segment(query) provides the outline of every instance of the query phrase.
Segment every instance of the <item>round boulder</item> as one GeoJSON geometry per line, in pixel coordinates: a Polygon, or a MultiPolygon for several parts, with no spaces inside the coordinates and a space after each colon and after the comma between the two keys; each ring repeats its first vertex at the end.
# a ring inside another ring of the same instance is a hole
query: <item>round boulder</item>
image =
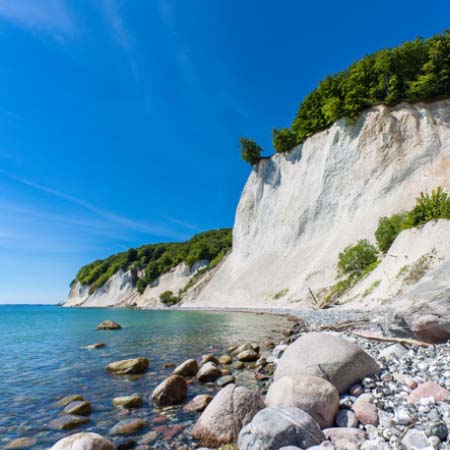
{"type": "Polygon", "coordinates": [[[122,328],[120,324],[116,322],[110,320],[106,320],[102,322],[97,326],[97,330],[115,330],[120,329],[122,328]]]}
{"type": "Polygon", "coordinates": [[[223,375],[217,366],[217,365],[212,362],[206,362],[200,369],[197,374],[197,379],[202,383],[210,382],[214,382],[217,379],[223,375]]]}
{"type": "Polygon", "coordinates": [[[185,398],[187,393],[187,385],[186,381],[183,376],[177,375],[171,375],[156,387],[152,394],[152,399],[153,403],[159,406],[166,406],[178,404],[182,402],[185,398]]]}
{"type": "Polygon", "coordinates": [[[213,398],[212,396],[205,394],[200,394],[195,397],[188,403],[183,407],[183,410],[187,412],[195,411],[196,412],[200,412],[206,409],[206,408],[212,400],[213,398]]]}
{"type": "Polygon", "coordinates": [[[241,352],[236,356],[237,360],[244,362],[253,362],[259,359],[259,354],[254,351],[255,350],[249,349],[251,350],[245,350],[241,352]]]}
{"type": "Polygon", "coordinates": [[[89,402],[85,401],[75,401],[70,403],[64,408],[63,413],[66,414],[73,415],[86,416],[90,414],[92,410],[91,404],[89,402]]]}
{"type": "Polygon", "coordinates": [[[352,385],[365,377],[379,372],[380,368],[376,361],[367,353],[357,345],[341,337],[325,333],[315,332],[304,334],[286,349],[278,364],[273,379],[278,380],[285,376],[309,375],[318,377],[328,380],[338,389],[339,393],[344,393],[352,385]]]}
{"type": "Polygon", "coordinates": [[[113,400],[113,406],[118,407],[129,408],[127,409],[134,408],[138,408],[142,405],[142,401],[141,397],[137,394],[131,394],[133,395],[115,397],[113,400]]]}
{"type": "Polygon", "coordinates": [[[195,377],[199,369],[197,361],[194,359],[188,359],[188,360],[184,362],[177,367],[175,369],[173,373],[176,375],[179,375],[185,377],[195,377]]]}
{"type": "Polygon", "coordinates": [[[52,446],[50,450],[116,450],[116,447],[107,439],[95,433],[77,433],[64,438],[60,440],[52,446]]]}
{"type": "Polygon", "coordinates": [[[247,388],[230,384],[218,392],[214,398],[199,418],[192,431],[192,436],[204,446],[215,448],[225,444],[230,444],[236,442],[239,432],[243,426],[250,422],[256,413],[264,407],[264,403],[260,396],[247,388]]]}
{"type": "Polygon", "coordinates": [[[295,377],[283,377],[273,383],[270,387],[266,396],[265,402],[267,406],[275,406],[296,407],[308,413],[314,418],[321,428],[332,427],[336,414],[339,408],[339,394],[336,388],[330,383],[322,378],[311,376],[297,376],[295,377]]]}
{"type": "Polygon", "coordinates": [[[300,448],[308,448],[321,443],[325,438],[318,425],[310,415],[298,408],[292,407],[268,407],[257,413],[251,422],[241,430],[239,435],[238,444],[240,450],[278,450],[283,447],[288,446],[296,446],[300,448]]]}
{"type": "Polygon", "coordinates": [[[149,366],[149,360],[141,357],[142,358],[136,358],[124,360],[117,361],[109,364],[106,369],[110,372],[121,375],[126,374],[137,374],[145,372],[149,366]]]}

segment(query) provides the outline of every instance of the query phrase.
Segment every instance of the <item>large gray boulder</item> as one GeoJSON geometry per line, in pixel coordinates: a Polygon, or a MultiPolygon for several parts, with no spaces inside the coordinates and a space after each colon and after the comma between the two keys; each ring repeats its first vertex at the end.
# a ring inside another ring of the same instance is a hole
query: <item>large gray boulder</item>
{"type": "Polygon", "coordinates": [[[335,386],[323,379],[318,377],[302,375],[304,376],[287,377],[283,377],[274,382],[270,387],[266,396],[265,402],[267,406],[290,406],[299,408],[311,415],[322,428],[332,427],[335,417],[339,408],[339,394],[335,386]]]}
{"type": "Polygon", "coordinates": [[[53,445],[50,450],[116,450],[116,447],[107,439],[98,434],[94,433],[77,433],[64,438],[60,440],[53,445]]]}
{"type": "Polygon", "coordinates": [[[230,444],[236,442],[241,428],[251,421],[255,414],[260,410],[264,408],[264,403],[260,396],[247,388],[230,384],[218,392],[214,398],[199,418],[192,431],[192,436],[204,446],[215,448],[225,444],[230,444]]]}
{"type": "Polygon", "coordinates": [[[238,441],[239,450],[278,450],[283,447],[288,446],[296,446],[303,449],[319,444],[326,439],[318,425],[310,415],[298,408],[292,407],[268,407],[256,414],[252,421],[241,430],[238,441]]]}
{"type": "Polygon", "coordinates": [[[408,337],[417,339],[434,344],[445,342],[450,339],[450,261],[447,261],[432,272],[429,276],[400,298],[395,308],[388,316],[386,326],[386,331],[390,334],[397,337],[408,337]]]}
{"type": "Polygon", "coordinates": [[[304,334],[286,349],[277,366],[274,376],[275,381],[287,376],[309,375],[325,379],[334,385],[341,394],[351,386],[365,377],[379,372],[380,368],[376,361],[367,353],[357,345],[341,337],[326,333],[313,332],[304,334]]]}

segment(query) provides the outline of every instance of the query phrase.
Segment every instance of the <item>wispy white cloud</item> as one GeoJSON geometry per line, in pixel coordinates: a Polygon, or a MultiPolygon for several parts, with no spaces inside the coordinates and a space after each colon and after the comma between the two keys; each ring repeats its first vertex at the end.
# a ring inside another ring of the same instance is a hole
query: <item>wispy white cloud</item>
{"type": "Polygon", "coordinates": [[[94,5],[98,7],[100,12],[112,31],[117,44],[122,48],[126,55],[130,65],[133,74],[136,80],[139,79],[139,71],[136,54],[134,39],[129,29],[126,25],[123,16],[122,4],[115,0],[95,0],[94,5]]]}
{"type": "Polygon", "coordinates": [[[0,16],[20,26],[38,31],[43,31],[51,34],[55,37],[61,37],[76,32],[76,27],[74,17],[65,0],[0,0],[0,16]]]}
{"type": "Polygon", "coordinates": [[[16,182],[52,196],[66,201],[82,208],[90,212],[100,218],[106,221],[129,230],[144,233],[155,236],[182,239],[186,238],[186,234],[172,229],[168,226],[163,224],[155,224],[143,223],[115,213],[96,206],[84,200],[77,197],[33,181],[12,174],[0,168],[0,173],[10,179],[16,182]]]}

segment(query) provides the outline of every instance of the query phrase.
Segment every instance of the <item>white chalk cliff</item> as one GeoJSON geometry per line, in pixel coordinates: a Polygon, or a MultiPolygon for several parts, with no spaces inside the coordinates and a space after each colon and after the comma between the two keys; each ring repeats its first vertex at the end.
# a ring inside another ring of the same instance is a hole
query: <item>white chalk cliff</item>
{"type": "MultiPolygon", "coordinates": [[[[336,264],[339,251],[365,237],[374,242],[374,232],[380,217],[410,209],[421,191],[430,191],[439,185],[450,192],[450,100],[425,104],[402,104],[395,107],[377,106],[362,113],[356,124],[349,126],[344,119],[312,137],[288,154],[279,154],[261,161],[254,167],[243,191],[237,210],[233,233],[233,249],[222,265],[200,285],[187,292],[183,304],[187,306],[274,307],[309,307],[312,303],[311,290],[315,295],[336,282],[336,264]]],[[[446,243],[437,249],[439,256],[433,261],[433,267],[450,258],[450,221],[439,221],[438,225],[428,225],[425,231],[408,230],[397,237],[404,242],[394,243],[410,265],[433,250],[445,234],[446,243]]],[[[114,297],[113,305],[134,303],[145,305],[144,299],[156,298],[148,292],[140,297],[128,282],[128,274],[119,273],[97,292],[89,296],[86,288],[76,284],[67,304],[104,305],[108,297],[114,297]]],[[[395,271],[394,277],[405,264],[403,260],[392,269],[384,262],[365,280],[346,295],[345,300],[373,304],[387,300],[405,288],[383,278],[383,273],[390,270],[395,271]]],[[[184,268],[186,274],[183,283],[191,276],[191,269],[184,268]]],[[[160,281],[166,287],[163,274],[160,281]]]]}

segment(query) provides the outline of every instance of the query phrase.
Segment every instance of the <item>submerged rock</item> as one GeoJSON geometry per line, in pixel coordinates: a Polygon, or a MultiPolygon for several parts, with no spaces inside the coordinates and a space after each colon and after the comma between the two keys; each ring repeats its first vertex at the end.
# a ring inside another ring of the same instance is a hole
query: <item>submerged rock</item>
{"type": "Polygon", "coordinates": [[[233,359],[230,355],[225,354],[225,355],[220,356],[219,359],[218,358],[220,364],[222,364],[227,365],[232,363],[233,359]]]}
{"type": "Polygon", "coordinates": [[[124,360],[117,361],[109,364],[106,368],[109,372],[116,374],[137,374],[145,372],[149,366],[149,360],[146,358],[139,357],[141,358],[136,358],[124,360]]]}
{"type": "Polygon", "coordinates": [[[275,381],[285,376],[310,375],[328,380],[338,389],[339,393],[343,393],[351,386],[365,377],[380,372],[380,367],[372,357],[357,345],[341,337],[325,333],[312,332],[302,336],[287,348],[280,360],[274,375],[275,381]]]}
{"type": "Polygon", "coordinates": [[[192,436],[203,445],[209,447],[218,447],[225,444],[230,444],[236,442],[240,429],[251,421],[254,416],[260,409],[264,408],[264,402],[258,394],[244,387],[237,387],[233,384],[230,384],[217,393],[214,398],[199,418],[192,431],[192,436]]]}
{"type": "Polygon", "coordinates": [[[4,448],[6,449],[4,450],[16,450],[27,449],[34,446],[37,442],[38,441],[34,438],[26,437],[22,437],[8,442],[4,448]]]}
{"type": "Polygon", "coordinates": [[[74,395],[70,395],[63,398],[56,403],[56,405],[60,407],[64,407],[68,405],[70,403],[77,401],[83,401],[84,399],[82,395],[78,394],[72,394],[74,395]]]}
{"type": "Polygon", "coordinates": [[[60,440],[54,445],[52,446],[50,450],[116,450],[116,447],[107,439],[95,433],[77,433],[64,438],[60,440]]]}
{"type": "Polygon", "coordinates": [[[156,387],[152,394],[152,399],[153,403],[159,406],[167,406],[181,403],[185,398],[187,394],[187,385],[186,381],[183,376],[177,375],[171,375],[156,387]]]}
{"type": "Polygon", "coordinates": [[[89,422],[89,418],[82,416],[69,415],[65,415],[50,422],[49,427],[56,430],[71,430],[83,425],[89,422]]]}
{"type": "Polygon", "coordinates": [[[176,375],[179,375],[185,377],[192,377],[196,376],[197,372],[198,372],[199,368],[197,361],[194,359],[188,359],[188,360],[184,362],[177,367],[175,369],[173,373],[176,375]]]}
{"type": "Polygon", "coordinates": [[[235,382],[235,377],[232,375],[225,375],[216,380],[216,384],[220,387],[223,387],[227,385],[235,382]]]}
{"type": "Polygon", "coordinates": [[[113,400],[113,404],[115,407],[134,408],[138,408],[142,405],[142,401],[141,397],[137,394],[131,394],[133,395],[115,397],[113,400]]]}
{"type": "Polygon", "coordinates": [[[63,413],[65,414],[82,416],[86,416],[90,414],[92,410],[91,404],[89,402],[85,401],[75,401],[70,403],[64,408],[63,413]]]}
{"type": "Polygon", "coordinates": [[[251,422],[240,431],[238,443],[240,450],[278,450],[284,446],[295,446],[304,449],[320,444],[325,438],[318,425],[310,415],[298,408],[292,407],[269,407],[262,410],[256,414],[251,422]]]}
{"type": "Polygon", "coordinates": [[[115,330],[120,329],[122,328],[120,324],[116,322],[110,320],[106,320],[102,322],[97,326],[97,330],[115,330]]]}
{"type": "Polygon", "coordinates": [[[147,423],[146,420],[138,418],[139,419],[126,419],[119,422],[111,429],[110,434],[115,435],[123,435],[132,434],[146,427],[147,423]]]}
{"type": "Polygon", "coordinates": [[[312,376],[304,376],[288,377],[287,376],[279,379],[270,386],[265,400],[266,406],[273,406],[296,407],[310,414],[317,422],[321,428],[331,427],[334,423],[334,419],[339,408],[339,394],[336,388],[329,382],[321,378],[312,376]]]}
{"type": "Polygon", "coordinates": [[[105,343],[99,342],[101,343],[96,343],[89,345],[88,345],[83,348],[87,350],[91,350],[103,348],[107,345],[105,343]]]}

